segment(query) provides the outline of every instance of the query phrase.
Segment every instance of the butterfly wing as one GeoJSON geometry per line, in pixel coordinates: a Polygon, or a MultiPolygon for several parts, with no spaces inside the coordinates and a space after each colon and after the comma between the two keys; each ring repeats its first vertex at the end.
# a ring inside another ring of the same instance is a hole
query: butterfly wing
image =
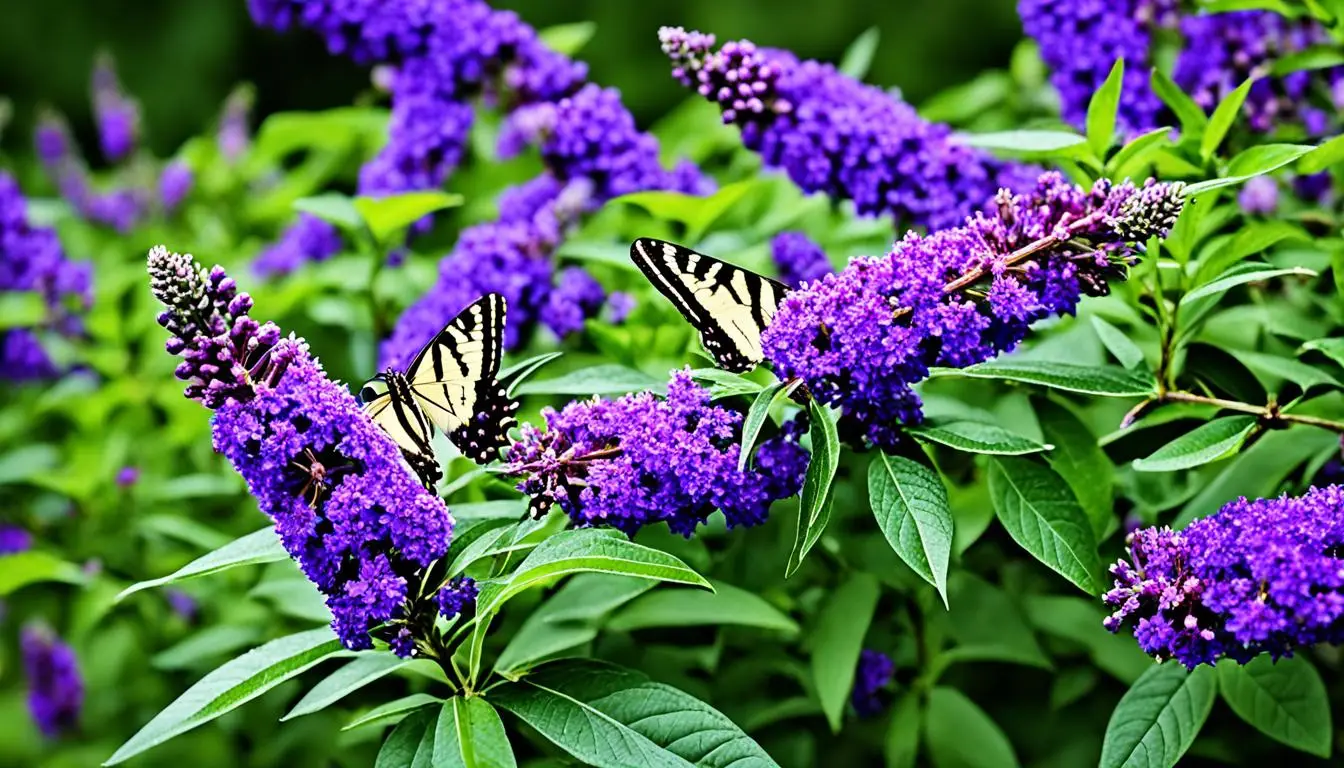
{"type": "Polygon", "coordinates": [[[733,372],[748,372],[765,358],[760,335],[773,318],[779,303],[789,290],[785,285],[769,278],[729,264],[676,244],[651,238],[638,238],[631,245],[631,258],[661,294],[670,300],[699,333],[702,343],[720,367],[733,372]]]}
{"type": "Polygon", "coordinates": [[[419,352],[406,371],[410,390],[422,411],[466,455],[478,462],[489,461],[507,441],[506,433],[518,404],[507,396],[505,389],[497,380],[501,361],[506,302],[500,294],[484,295],[465,309],[419,352]]]}
{"type": "Polygon", "coordinates": [[[432,425],[411,395],[405,380],[398,374],[392,372],[386,375],[379,375],[367,381],[361,389],[359,397],[365,413],[392,438],[417,474],[431,487],[437,480],[438,468],[430,442],[432,425]]]}

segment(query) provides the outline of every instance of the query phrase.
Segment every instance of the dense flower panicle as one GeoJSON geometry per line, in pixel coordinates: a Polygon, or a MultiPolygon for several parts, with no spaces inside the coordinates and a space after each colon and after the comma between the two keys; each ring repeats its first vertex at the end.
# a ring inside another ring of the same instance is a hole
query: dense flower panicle
{"type": "MultiPolygon", "coordinates": [[[[13,291],[36,292],[43,298],[47,311],[43,325],[66,335],[75,335],[83,331],[80,316],[92,302],[91,270],[89,265],[69,261],[54,230],[33,225],[28,218],[27,203],[14,179],[0,171],[0,293],[13,291]]],[[[58,372],[31,329],[15,328],[0,334],[0,376],[12,380],[29,380],[49,378],[58,372]]]]}
{"type": "Polygon", "coordinates": [[[101,55],[96,62],[92,77],[92,104],[98,128],[99,141],[104,158],[111,163],[116,163],[124,159],[134,151],[139,136],[140,124],[140,109],[138,104],[124,93],[119,82],[110,56],[101,55]]]}
{"type": "Polygon", "coordinates": [[[596,316],[600,310],[606,297],[605,289],[582,267],[568,267],[561,271],[554,288],[550,292],[540,312],[540,321],[561,338],[582,330],[585,320],[596,316]]]}
{"type": "Polygon", "coordinates": [[[739,125],[745,146],[760,153],[767,165],[783,169],[802,190],[852,200],[860,215],[890,215],[900,223],[921,225],[933,230],[954,225],[1003,187],[1026,188],[1032,179],[1022,167],[1001,161],[958,143],[948,127],[923,121],[913,108],[889,93],[846,76],[831,65],[801,60],[784,51],[761,49],[746,41],[726,44],[717,51],[712,50],[715,37],[677,28],[662,28],[659,37],[679,80],[722,108],[725,121],[739,125]]]}
{"type": "Polygon", "coordinates": [[[296,221],[285,231],[280,240],[263,250],[254,261],[252,267],[254,273],[262,277],[286,274],[311,261],[322,261],[339,252],[342,247],[342,240],[335,226],[309,213],[300,213],[296,221]]]}
{"type": "MultiPolygon", "coordinates": [[[[271,519],[286,549],[325,596],[334,617],[333,626],[346,648],[371,648],[370,630],[381,624],[407,620],[413,611],[412,578],[447,551],[453,521],[441,499],[423,488],[394,443],[365,413],[345,387],[329,379],[302,339],[282,338],[273,323],[260,324],[248,317],[252,302],[219,267],[207,272],[189,256],[173,254],[160,246],[149,253],[150,288],[167,307],[159,322],[172,333],[167,350],[187,358],[183,365],[192,381],[187,393],[215,409],[213,440],[215,449],[228,458],[271,519]]],[[[413,651],[412,643],[392,643],[403,656],[413,651]]]]}
{"type": "Polygon", "coordinates": [[[1274,178],[1267,176],[1258,176],[1247,181],[1243,186],[1237,197],[1238,204],[1246,214],[1268,216],[1272,215],[1277,211],[1279,195],[1278,183],[1274,178]]]}
{"type": "Polygon", "coordinates": [[[1131,136],[1174,121],[1149,84],[1149,71],[1161,59],[1155,39],[1164,33],[1179,40],[1171,74],[1175,82],[1209,113],[1247,78],[1258,78],[1248,94],[1244,113],[1251,129],[1264,132],[1284,123],[1299,123],[1312,137],[1327,134],[1330,120],[1327,111],[1311,105],[1308,96],[1313,82],[1335,87],[1344,72],[1339,66],[1315,72],[1301,71],[1282,76],[1270,76],[1275,61],[1328,40],[1325,30],[1310,19],[1291,20],[1271,11],[1257,10],[1199,14],[1176,0],[1130,0],[1073,2],[1069,0],[1019,0],[1018,8],[1026,34],[1036,40],[1061,100],[1064,120],[1081,129],[1084,125],[1088,103],[1120,57],[1126,64],[1119,114],[1120,132],[1131,136]]]}
{"type": "Polygon", "coordinates": [[[440,615],[450,619],[464,612],[468,605],[472,604],[478,595],[479,591],[475,580],[467,576],[460,576],[453,579],[437,593],[437,602],[440,615]]]}
{"type": "Polygon", "coordinates": [[[1164,106],[1152,89],[1149,81],[1152,65],[1153,27],[1174,24],[1176,0],[1018,0],[1018,10],[1026,34],[1038,43],[1041,56],[1050,71],[1050,81],[1060,96],[1064,121],[1080,128],[1084,126],[1087,107],[1093,95],[1108,76],[1117,58],[1125,60],[1125,72],[1117,123],[1122,134],[1135,135],[1158,125],[1164,106]]]}
{"type": "Polygon", "coordinates": [[[921,403],[911,386],[927,376],[930,365],[965,367],[1016,347],[1033,321],[1052,315],[1072,313],[1081,295],[1105,295],[1110,280],[1123,278],[1125,267],[1136,258],[1133,244],[1166,232],[1181,209],[1180,185],[1148,183],[1143,188],[1101,180],[1089,192],[1073,185],[1056,172],[1043,173],[1032,193],[1018,195],[1002,190],[988,209],[967,218],[963,226],[926,235],[908,233],[885,258],[857,258],[844,270],[789,293],[762,337],[763,348],[781,378],[802,378],[815,399],[842,408],[842,425],[850,439],[864,439],[887,449],[899,440],[901,426],[920,423],[921,403]]]}
{"type": "Polygon", "coordinates": [[[1112,633],[1131,627],[1142,650],[1160,660],[1174,659],[1190,668],[1226,657],[1244,663],[1264,652],[1277,658],[1313,644],[1344,642],[1344,487],[1330,486],[1311,489],[1301,497],[1233,501],[1209,517],[1198,519],[1179,533],[1168,528],[1143,528],[1128,537],[1130,558],[1111,566],[1116,585],[1103,598],[1115,611],[1103,623],[1112,633]]]}
{"type": "Polygon", "coordinates": [[[470,103],[440,99],[436,94],[411,91],[407,93],[398,92],[393,103],[388,141],[381,151],[360,169],[359,190],[361,194],[379,196],[407,191],[440,188],[461,160],[474,118],[474,112],[470,103]]]}
{"type": "Polygon", "coordinates": [[[32,545],[32,535],[26,530],[16,525],[0,523],[0,555],[11,554],[27,551],[32,545]]]}
{"type": "Polygon", "coordinates": [[[571,403],[560,411],[544,410],[545,429],[524,424],[521,439],[510,449],[508,471],[521,479],[518,488],[533,498],[534,509],[558,504],[578,526],[610,526],[633,536],[641,527],[665,521],[672,531],[688,537],[718,508],[730,527],[763,523],[776,490],[789,481],[769,475],[762,469],[738,471],[742,415],[710,403],[710,392],[694,383],[688,371],[677,371],[670,380],[666,400],[645,392],[607,401],[596,399],[571,403]]]}
{"type": "Polygon", "coordinates": [[[783,231],[772,237],[771,246],[772,257],[779,271],[780,281],[791,287],[797,287],[804,283],[817,280],[834,271],[830,261],[821,247],[801,231],[783,231]]]}
{"type": "Polygon", "coordinates": [[[73,649],[46,629],[28,625],[22,630],[20,643],[23,667],[28,689],[27,701],[29,710],[40,731],[48,738],[54,738],[77,727],[84,698],[83,681],[73,649]]]}
{"type": "Polygon", "coordinates": [[[871,717],[881,713],[888,705],[883,695],[885,690],[892,682],[895,670],[894,662],[887,654],[871,649],[862,649],[855,676],[855,680],[851,695],[851,702],[860,717],[871,717]]]}
{"type": "Polygon", "coordinates": [[[174,212],[190,192],[194,181],[194,176],[190,168],[184,161],[173,161],[164,167],[159,178],[159,199],[161,207],[168,213],[174,212]]]}

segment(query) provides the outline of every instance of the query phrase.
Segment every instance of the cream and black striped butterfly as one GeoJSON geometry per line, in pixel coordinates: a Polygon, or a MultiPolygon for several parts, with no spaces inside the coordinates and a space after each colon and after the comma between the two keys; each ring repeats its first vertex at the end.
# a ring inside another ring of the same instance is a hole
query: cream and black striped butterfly
{"type": "Polygon", "coordinates": [[[497,380],[501,362],[506,303],[502,295],[490,293],[473,302],[423,347],[403,372],[390,368],[364,383],[359,395],[366,413],[391,436],[426,485],[431,487],[441,475],[430,444],[433,427],[444,433],[463,454],[481,464],[497,458],[499,449],[508,443],[507,433],[519,404],[508,396],[507,387],[497,380]]]}
{"type": "Polygon", "coordinates": [[[631,244],[631,258],[657,289],[674,304],[699,333],[702,343],[721,368],[733,372],[748,372],[765,358],[760,334],[770,323],[780,302],[790,289],[784,284],[670,242],[649,238],[638,238],[631,244]]]}

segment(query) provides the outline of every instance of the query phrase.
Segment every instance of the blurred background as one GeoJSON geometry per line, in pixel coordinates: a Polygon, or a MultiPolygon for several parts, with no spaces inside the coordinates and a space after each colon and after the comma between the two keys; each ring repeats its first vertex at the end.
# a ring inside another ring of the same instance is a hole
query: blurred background
{"type": "MultiPolygon", "coordinates": [[[[88,95],[93,56],[106,49],[115,56],[123,86],[143,103],[147,143],[158,156],[168,155],[213,119],[230,88],[241,82],[252,82],[258,90],[254,124],[274,111],[316,109],[346,105],[369,82],[365,69],[327,55],[318,37],[303,33],[280,35],[253,26],[243,0],[99,0],[0,0],[0,93],[14,102],[14,121],[0,140],[4,152],[21,158],[30,154],[33,113],[45,104],[69,116],[81,145],[94,146],[88,95]]],[[[909,0],[891,3],[833,0],[822,9],[811,0],[643,0],[639,2],[498,0],[493,5],[513,9],[536,28],[584,20],[596,22],[596,34],[580,52],[597,82],[619,88],[641,124],[646,124],[687,96],[671,78],[655,37],[659,25],[679,25],[715,33],[722,40],[746,37],[760,44],[789,48],[804,57],[836,61],[854,38],[870,27],[878,28],[882,38],[867,80],[898,89],[915,105],[937,91],[968,80],[984,69],[1005,67],[1021,33],[1013,2],[1002,0],[909,0]]]]}

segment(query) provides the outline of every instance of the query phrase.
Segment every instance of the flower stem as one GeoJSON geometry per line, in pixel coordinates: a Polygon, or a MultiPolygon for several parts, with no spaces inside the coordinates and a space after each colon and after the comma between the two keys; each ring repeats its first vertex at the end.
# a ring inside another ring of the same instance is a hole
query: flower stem
{"type": "Polygon", "coordinates": [[[1307,415],[1282,412],[1278,403],[1271,403],[1261,406],[1230,400],[1210,397],[1182,391],[1167,391],[1160,394],[1156,399],[1159,403],[1180,402],[1215,406],[1222,409],[1254,415],[1271,427],[1289,424],[1299,424],[1321,428],[1344,435],[1344,422],[1307,415]]]}
{"type": "MultiPolygon", "coordinates": [[[[1066,241],[1051,234],[1031,242],[1007,255],[997,262],[1006,268],[1033,256],[1042,251],[1066,241]]],[[[975,283],[987,275],[988,266],[981,266],[944,285],[944,294],[950,294],[975,283]]],[[[1068,225],[1067,230],[1070,236],[1095,224],[1102,219],[1102,211],[1098,210],[1068,225]]]]}

